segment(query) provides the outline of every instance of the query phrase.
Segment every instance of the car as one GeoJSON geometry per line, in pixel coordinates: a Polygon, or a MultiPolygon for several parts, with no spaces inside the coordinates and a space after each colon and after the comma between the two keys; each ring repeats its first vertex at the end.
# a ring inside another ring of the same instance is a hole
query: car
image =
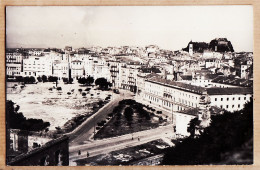
{"type": "Polygon", "coordinates": [[[118,89],[114,89],[113,92],[117,94],[121,94],[120,93],[118,89]]]}

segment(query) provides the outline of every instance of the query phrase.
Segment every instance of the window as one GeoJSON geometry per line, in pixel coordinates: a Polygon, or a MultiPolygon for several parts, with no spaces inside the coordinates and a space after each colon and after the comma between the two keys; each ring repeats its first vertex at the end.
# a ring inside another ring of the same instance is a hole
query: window
{"type": "Polygon", "coordinates": [[[238,108],[240,108],[240,104],[238,104],[238,108]]]}
{"type": "Polygon", "coordinates": [[[235,100],[235,97],[233,97],[233,100],[235,100]]]}
{"type": "Polygon", "coordinates": [[[234,108],[234,105],[232,105],[232,108],[234,108]]]}
{"type": "Polygon", "coordinates": [[[228,105],[226,105],[227,110],[228,109],[228,105]]]}
{"type": "Polygon", "coordinates": [[[244,100],[246,100],[246,97],[244,97],[244,100]]]}
{"type": "Polygon", "coordinates": [[[227,98],[227,101],[229,101],[229,98],[227,98]]]}
{"type": "Polygon", "coordinates": [[[221,98],[221,101],[223,101],[223,98],[221,98]]]}
{"type": "Polygon", "coordinates": [[[217,98],[215,98],[215,101],[217,101],[217,98]]]}
{"type": "Polygon", "coordinates": [[[240,100],[240,97],[238,97],[238,100],[240,100]]]}
{"type": "Polygon", "coordinates": [[[223,107],[221,104],[220,106],[221,110],[223,107]]]}

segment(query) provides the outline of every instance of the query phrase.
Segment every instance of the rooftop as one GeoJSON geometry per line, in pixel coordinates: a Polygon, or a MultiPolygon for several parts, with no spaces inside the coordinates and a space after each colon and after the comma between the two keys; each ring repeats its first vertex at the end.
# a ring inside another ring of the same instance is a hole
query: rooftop
{"type": "Polygon", "coordinates": [[[219,75],[219,76],[212,80],[212,82],[217,83],[232,85],[246,87],[253,87],[253,80],[250,80],[237,78],[234,76],[230,76],[226,77],[228,76],[219,75]]]}
{"type": "Polygon", "coordinates": [[[189,91],[190,92],[199,94],[203,94],[203,92],[207,92],[208,95],[224,95],[241,94],[253,94],[253,88],[249,87],[236,87],[222,88],[218,87],[206,88],[198,86],[187,84],[182,82],[178,82],[164,79],[157,77],[153,77],[147,80],[147,81],[158,84],[171,87],[185,91],[189,91]]]}

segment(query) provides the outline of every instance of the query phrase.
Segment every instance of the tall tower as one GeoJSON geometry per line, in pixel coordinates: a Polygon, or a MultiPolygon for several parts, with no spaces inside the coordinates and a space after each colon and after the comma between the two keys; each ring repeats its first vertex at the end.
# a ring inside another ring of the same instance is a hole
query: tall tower
{"type": "Polygon", "coordinates": [[[193,44],[190,43],[189,46],[189,52],[190,56],[193,56],[193,44]]]}

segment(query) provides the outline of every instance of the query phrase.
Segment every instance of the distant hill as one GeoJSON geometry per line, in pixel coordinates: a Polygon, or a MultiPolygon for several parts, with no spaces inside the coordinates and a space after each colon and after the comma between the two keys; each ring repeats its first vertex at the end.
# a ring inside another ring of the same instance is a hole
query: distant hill
{"type": "Polygon", "coordinates": [[[233,46],[232,45],[230,41],[229,41],[225,38],[218,38],[211,40],[210,43],[202,42],[194,42],[190,41],[185,49],[184,47],[183,50],[188,52],[189,50],[189,45],[192,44],[193,44],[193,52],[199,53],[203,53],[206,49],[208,51],[225,52],[234,52],[233,46]]]}

